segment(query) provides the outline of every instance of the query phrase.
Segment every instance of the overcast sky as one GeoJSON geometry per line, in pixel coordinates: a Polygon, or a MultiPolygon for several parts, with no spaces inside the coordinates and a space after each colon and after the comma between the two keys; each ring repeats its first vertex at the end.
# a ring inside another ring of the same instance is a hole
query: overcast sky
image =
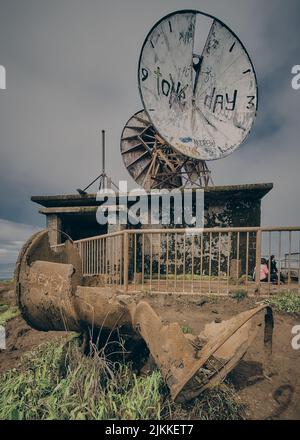
{"type": "Polygon", "coordinates": [[[37,228],[44,226],[44,217],[38,214],[38,206],[30,202],[30,195],[73,193],[75,188],[85,186],[98,174],[100,166],[100,140],[99,131],[103,128],[107,130],[107,170],[115,180],[126,179],[134,186],[123,164],[119,151],[120,134],[127,119],[142,107],[137,86],[137,66],[140,50],[147,33],[156,21],[174,10],[190,8],[200,10],[216,16],[232,28],[246,46],[257,72],[259,92],[259,112],[250,136],[240,149],[226,159],[210,163],[215,184],[232,184],[274,182],[274,189],[263,201],[263,225],[300,225],[299,186],[300,151],[299,146],[300,92],[291,88],[291,67],[300,63],[300,0],[200,0],[196,1],[158,0],[0,0],[0,65],[5,66],[7,74],[7,90],[0,90],[0,146],[1,150],[0,171],[1,194],[0,213],[0,264],[14,261],[21,243],[37,228]]]}

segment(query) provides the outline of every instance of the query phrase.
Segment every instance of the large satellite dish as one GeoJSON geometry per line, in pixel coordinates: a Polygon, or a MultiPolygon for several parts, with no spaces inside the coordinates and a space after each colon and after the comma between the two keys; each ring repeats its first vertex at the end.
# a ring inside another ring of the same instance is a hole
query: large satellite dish
{"type": "Polygon", "coordinates": [[[246,49],[236,35],[220,20],[210,15],[193,10],[183,10],[169,14],[156,23],[147,36],[141,51],[138,70],[139,90],[146,114],[162,139],[176,151],[188,157],[204,161],[223,158],[238,148],[250,132],[257,111],[257,85],[255,71],[246,49]]]}

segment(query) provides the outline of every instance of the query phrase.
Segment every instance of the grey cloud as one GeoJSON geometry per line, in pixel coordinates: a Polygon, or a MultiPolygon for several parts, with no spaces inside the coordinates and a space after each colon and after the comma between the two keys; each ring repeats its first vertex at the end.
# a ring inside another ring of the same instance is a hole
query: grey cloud
{"type": "Polygon", "coordinates": [[[18,255],[20,249],[26,240],[34,233],[39,229],[30,225],[22,224],[0,219],[0,278],[7,278],[12,276],[13,268],[18,255]]]}
{"type": "Polygon", "coordinates": [[[224,160],[210,163],[216,184],[232,184],[274,180],[275,187],[263,205],[263,221],[268,224],[294,224],[299,222],[298,186],[299,144],[298,137],[300,92],[293,91],[290,84],[292,65],[300,63],[299,33],[300,4],[298,0],[205,0],[201,1],[163,0],[111,0],[51,0],[0,0],[0,61],[7,69],[7,91],[0,91],[0,180],[1,194],[0,217],[20,223],[43,224],[44,220],[30,200],[32,194],[72,193],[78,187],[85,185],[98,174],[100,167],[100,129],[107,129],[107,167],[114,180],[127,178],[131,188],[135,185],[123,165],[119,150],[119,142],[122,129],[129,117],[141,108],[137,84],[137,64],[140,49],[147,32],[160,17],[176,9],[193,8],[214,14],[230,26],[237,33],[248,49],[258,74],[260,102],[258,116],[249,139],[238,151],[224,160]]]}

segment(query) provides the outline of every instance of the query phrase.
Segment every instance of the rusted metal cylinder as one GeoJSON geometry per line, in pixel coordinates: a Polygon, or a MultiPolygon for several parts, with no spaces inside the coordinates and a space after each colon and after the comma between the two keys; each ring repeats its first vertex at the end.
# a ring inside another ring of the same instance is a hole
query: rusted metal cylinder
{"type": "Polygon", "coordinates": [[[20,252],[17,262],[15,272],[16,298],[22,315],[29,325],[39,330],[62,330],[67,327],[71,330],[78,330],[77,320],[72,301],[72,297],[77,285],[81,283],[82,279],[80,257],[74,246],[68,242],[59,252],[55,252],[50,248],[48,234],[46,229],[35,234],[25,243],[20,252]]]}
{"type": "Polygon", "coordinates": [[[47,231],[41,231],[30,238],[20,252],[15,272],[17,301],[23,317],[34,328],[45,331],[57,330],[80,331],[88,327],[108,328],[110,330],[124,326],[131,326],[131,318],[127,307],[119,302],[115,291],[108,288],[81,286],[82,278],[80,257],[74,245],[67,243],[58,253],[51,250],[49,244],[47,231]]]}
{"type": "Polygon", "coordinates": [[[120,302],[117,294],[114,290],[107,288],[78,286],[75,293],[73,302],[78,320],[80,321],[80,327],[88,327],[107,328],[111,330],[126,326],[132,327],[130,314],[127,306],[120,302]]]}
{"type": "Polygon", "coordinates": [[[22,313],[32,326],[40,330],[62,330],[79,331],[79,325],[77,315],[74,307],[73,294],[76,288],[75,280],[72,277],[74,273],[74,266],[70,264],[64,264],[45,261],[36,261],[28,268],[26,280],[24,279],[21,286],[21,294],[19,297],[19,304],[21,307],[22,313]]]}

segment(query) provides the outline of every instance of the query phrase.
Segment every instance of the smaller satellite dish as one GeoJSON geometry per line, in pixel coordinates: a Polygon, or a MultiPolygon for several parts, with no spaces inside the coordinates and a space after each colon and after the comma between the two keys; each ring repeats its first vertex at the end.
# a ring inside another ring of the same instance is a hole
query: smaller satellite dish
{"type": "Polygon", "coordinates": [[[120,148],[124,163],[128,171],[134,180],[146,190],[157,189],[170,189],[191,186],[203,187],[208,185],[210,180],[210,173],[205,162],[189,158],[177,152],[163,140],[150,121],[145,111],[141,110],[131,117],[126,124],[122,132],[120,148]]]}

